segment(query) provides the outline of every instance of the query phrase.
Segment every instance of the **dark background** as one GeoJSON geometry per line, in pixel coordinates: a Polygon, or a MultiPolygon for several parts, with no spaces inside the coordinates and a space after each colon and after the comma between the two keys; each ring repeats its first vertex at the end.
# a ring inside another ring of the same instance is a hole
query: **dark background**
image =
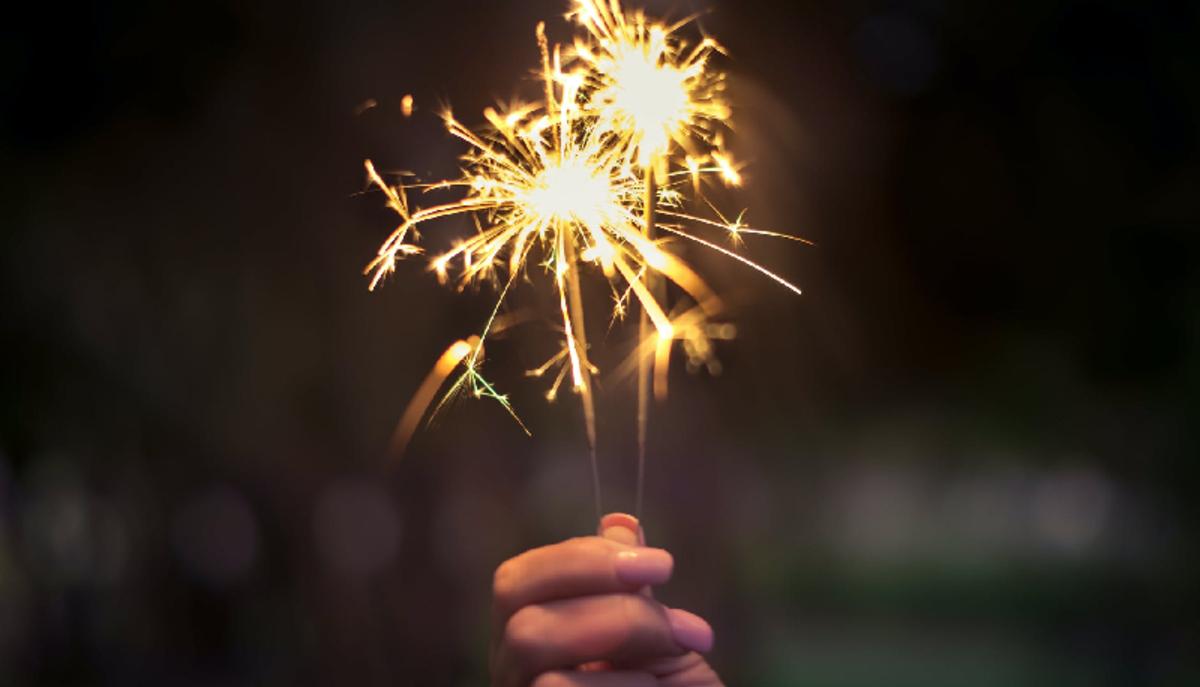
{"type": "MultiPolygon", "coordinates": [[[[691,250],[686,254],[734,303],[740,337],[719,350],[726,374],[689,376],[677,365],[670,402],[655,413],[645,519],[650,539],[676,553],[677,577],[661,597],[709,617],[719,633],[713,661],[731,685],[1194,685],[1200,682],[1196,604],[1200,371],[1200,9],[1188,2],[778,2],[713,0],[700,23],[729,47],[738,158],[748,162],[746,189],[722,199],[757,225],[805,234],[817,248],[753,242],[745,250],[806,288],[799,299],[745,269],[691,250]]],[[[536,97],[534,23],[544,17],[559,40],[569,36],[562,2],[126,2],[20,3],[0,21],[0,128],[3,387],[0,391],[0,682],[7,685],[465,685],[485,682],[489,572],[505,556],[594,527],[582,429],[573,398],[548,406],[520,372],[549,349],[545,328],[490,347],[488,369],[536,434],[528,440],[494,403],[462,402],[419,435],[402,462],[386,456],[387,439],[408,398],[444,345],[479,328],[491,297],[440,288],[417,261],[373,295],[358,272],[394,223],[378,194],[363,195],[362,159],[436,178],[453,174],[460,147],[443,133],[433,111],[445,101],[468,123],[497,98],[536,97]],[[402,94],[417,98],[412,119],[398,113],[402,94]]],[[[602,389],[600,453],[607,508],[631,508],[634,392],[615,381],[602,389]]],[[[426,233],[434,246],[467,228],[453,222],[426,233]]],[[[682,16],[696,6],[647,1],[652,10],[682,16]]],[[[615,328],[605,347],[627,345],[630,329],[615,328]]]]}

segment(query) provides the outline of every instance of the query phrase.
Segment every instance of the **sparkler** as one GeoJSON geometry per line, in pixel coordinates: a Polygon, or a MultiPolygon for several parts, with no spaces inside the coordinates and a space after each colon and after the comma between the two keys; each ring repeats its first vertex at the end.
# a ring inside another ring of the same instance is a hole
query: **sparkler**
{"type": "MultiPolygon", "coordinates": [[[[589,105],[596,110],[600,125],[609,129],[643,170],[644,187],[642,232],[647,239],[655,239],[657,183],[669,177],[669,157],[672,141],[689,148],[709,141],[708,123],[729,117],[729,108],[720,95],[724,85],[724,75],[707,68],[710,55],[718,46],[707,36],[692,50],[674,34],[677,28],[648,20],[642,12],[627,13],[617,1],[576,0],[571,16],[587,30],[587,37],[575,39],[575,53],[589,68],[595,88],[589,105]]],[[[655,397],[665,399],[671,339],[659,335],[653,356],[637,356],[637,484],[635,514],[640,515],[643,492],[649,413],[650,378],[656,368],[655,397]]],[[[639,312],[639,341],[650,340],[649,313],[644,307],[639,312]]],[[[685,160],[694,175],[695,189],[699,193],[699,170],[702,158],[690,156],[685,160]]],[[[663,296],[662,286],[651,272],[645,277],[657,299],[663,296]]],[[[731,183],[741,183],[735,172],[724,178],[731,183]]]]}
{"type": "Polygon", "coordinates": [[[727,255],[798,293],[799,289],[774,273],[690,229],[721,230],[736,244],[744,234],[804,240],[727,221],[719,212],[714,219],[688,212],[682,188],[689,186],[698,201],[705,179],[736,186],[742,180],[716,129],[730,112],[723,96],[724,78],[708,64],[719,46],[708,37],[691,46],[677,34],[688,22],[667,25],[623,9],[619,0],[575,0],[569,16],[587,31],[568,48],[550,47],[542,23],[536,31],[541,58],[542,102],[484,110],[489,127],[477,133],[446,112],[443,119],[450,134],[467,144],[460,177],[431,184],[388,184],[367,160],[368,182],[380,189],[401,221],[366,269],[373,291],[395,268],[398,260],[423,253],[417,230],[430,221],[465,214],[475,218],[478,232],[431,260],[431,269],[444,284],[452,279],[461,287],[483,282],[494,284],[499,296],[479,335],[454,344],[443,355],[405,411],[392,445],[403,447],[454,368],[463,369],[432,413],[463,392],[496,400],[520,423],[510,401],[481,375],[485,342],[504,325],[502,312],[514,283],[536,263],[545,269],[556,296],[562,339],[560,351],[527,375],[553,377],[545,396],[553,402],[566,379],[580,399],[590,452],[596,507],[600,511],[593,378],[599,371],[590,361],[580,277],[584,271],[603,274],[615,293],[614,321],[623,317],[631,301],[639,308],[639,339],[629,360],[617,372],[638,368],[639,511],[641,500],[650,376],[658,399],[665,397],[672,343],[680,341],[692,367],[705,365],[716,371],[712,340],[732,337],[732,327],[711,322],[722,306],[719,299],[683,260],[665,248],[669,237],[682,238],[727,255]],[[461,191],[458,199],[418,209],[409,206],[408,191],[461,191]],[[694,303],[672,310],[666,306],[666,284],[673,284],[694,303]]]}

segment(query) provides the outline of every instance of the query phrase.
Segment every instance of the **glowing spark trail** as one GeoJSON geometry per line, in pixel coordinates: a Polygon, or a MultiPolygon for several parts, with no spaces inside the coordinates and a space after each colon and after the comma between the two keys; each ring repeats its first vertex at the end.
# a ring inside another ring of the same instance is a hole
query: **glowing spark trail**
{"type": "Polygon", "coordinates": [[[460,177],[431,184],[388,184],[369,160],[365,164],[369,183],[380,190],[400,221],[366,269],[372,290],[394,271],[398,260],[423,253],[417,229],[429,222],[458,215],[474,216],[479,231],[431,259],[431,269],[441,282],[456,281],[460,288],[484,282],[496,285],[499,296],[479,335],[452,345],[434,367],[405,412],[392,444],[402,450],[454,368],[464,369],[432,410],[433,414],[461,392],[494,399],[517,419],[509,400],[481,376],[482,352],[489,335],[502,328],[501,313],[514,283],[534,265],[543,266],[555,292],[562,337],[560,351],[528,375],[554,378],[546,396],[553,401],[565,381],[580,398],[592,461],[593,483],[599,510],[593,377],[580,279],[585,271],[604,275],[618,295],[612,319],[621,320],[630,299],[640,306],[639,339],[630,362],[639,370],[639,459],[638,500],[640,508],[650,374],[656,397],[664,397],[672,344],[681,341],[691,369],[720,370],[713,356],[713,340],[732,338],[732,326],[709,321],[721,308],[720,300],[688,265],[656,237],[655,228],[731,257],[799,294],[799,288],[743,256],[685,228],[722,231],[736,245],[747,235],[796,239],[790,235],[746,227],[739,216],[735,223],[688,213],[680,187],[688,187],[698,201],[706,181],[739,186],[741,175],[713,129],[728,117],[723,75],[709,67],[718,44],[706,37],[690,47],[677,33],[687,22],[669,26],[623,10],[619,0],[575,0],[570,16],[587,32],[565,49],[548,44],[542,24],[538,28],[543,102],[485,110],[488,129],[470,130],[447,111],[443,116],[447,131],[467,145],[460,177]],[[460,191],[459,198],[421,208],[409,206],[409,190],[428,192],[460,191]],[[667,307],[668,284],[676,286],[678,308],[667,307]]]}

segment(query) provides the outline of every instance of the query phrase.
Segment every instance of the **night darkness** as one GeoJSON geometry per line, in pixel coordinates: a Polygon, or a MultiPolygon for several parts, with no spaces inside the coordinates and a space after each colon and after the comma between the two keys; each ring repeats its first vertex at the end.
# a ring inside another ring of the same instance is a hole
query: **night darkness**
{"type": "MultiPolygon", "coordinates": [[[[802,298],[703,252],[687,255],[733,303],[739,338],[720,345],[721,376],[673,372],[671,400],[655,413],[644,518],[651,541],[674,552],[677,575],[661,596],[708,617],[719,637],[711,661],[731,686],[1184,685],[1200,682],[1196,487],[1200,486],[1200,8],[1188,2],[805,2],[644,0],[651,12],[679,16],[707,8],[699,23],[725,44],[735,110],[731,148],[745,162],[746,187],[725,197],[758,225],[805,235],[816,247],[750,242],[746,253],[804,287],[802,298]]],[[[0,235],[3,383],[0,387],[0,683],[14,685],[484,685],[491,570],[508,555],[594,529],[583,425],[570,398],[549,406],[521,371],[545,358],[519,335],[488,348],[489,369],[535,434],[531,440],[492,402],[462,401],[419,434],[401,462],[386,454],[389,436],[410,395],[447,343],[476,331],[492,295],[441,288],[419,262],[404,263],[385,288],[370,294],[360,270],[395,224],[378,193],[364,194],[363,159],[437,179],[454,174],[462,150],[434,116],[443,103],[470,124],[485,106],[536,90],[534,24],[546,18],[552,37],[566,38],[565,2],[185,2],[35,3],[9,9],[0,27],[0,235]],[[411,92],[418,110],[405,119],[399,101],[411,92]]],[[[631,509],[635,449],[632,387],[614,382],[600,389],[601,468],[607,508],[631,509]]],[[[434,244],[467,229],[454,223],[426,232],[434,244]]]]}

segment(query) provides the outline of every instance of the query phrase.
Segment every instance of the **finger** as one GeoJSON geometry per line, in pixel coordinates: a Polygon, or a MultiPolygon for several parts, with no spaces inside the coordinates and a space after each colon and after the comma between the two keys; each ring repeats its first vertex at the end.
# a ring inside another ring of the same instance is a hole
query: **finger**
{"type": "Polygon", "coordinates": [[[581,597],[522,607],[507,621],[496,657],[496,675],[501,677],[506,685],[524,685],[534,676],[547,671],[567,669],[594,661],[605,660],[617,665],[633,665],[653,659],[681,655],[689,651],[704,651],[711,647],[711,630],[703,620],[686,612],[670,610],[643,596],[628,593],[581,597]]]}
{"type": "Polygon", "coordinates": [[[627,546],[598,537],[585,537],[531,550],[507,561],[497,568],[493,582],[493,598],[497,625],[502,624],[517,610],[528,605],[579,596],[634,591],[644,586],[661,584],[669,579],[673,568],[673,561],[669,552],[661,549],[627,546]]]}
{"type": "Polygon", "coordinates": [[[637,666],[637,670],[649,673],[673,685],[687,685],[719,687],[723,684],[717,674],[702,656],[696,653],[690,653],[677,657],[670,657],[659,659],[637,666]]]}
{"type": "Polygon", "coordinates": [[[620,671],[587,672],[577,671],[553,671],[543,674],[533,681],[530,687],[657,687],[657,680],[653,675],[643,672],[620,671]]]}
{"type": "Polygon", "coordinates": [[[645,538],[637,518],[631,515],[620,513],[611,513],[606,515],[601,519],[599,527],[599,535],[604,538],[631,546],[645,546],[645,538]]]}

